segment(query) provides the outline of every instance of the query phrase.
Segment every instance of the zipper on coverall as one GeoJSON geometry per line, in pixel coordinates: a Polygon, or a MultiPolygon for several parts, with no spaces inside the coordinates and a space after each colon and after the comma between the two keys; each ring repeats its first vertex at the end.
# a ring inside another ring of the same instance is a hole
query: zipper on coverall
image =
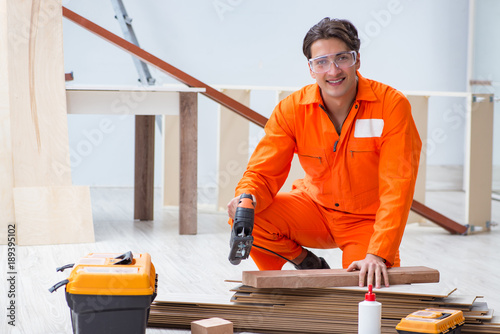
{"type": "MultiPolygon", "coordinates": [[[[328,113],[325,108],[322,104],[319,104],[319,107],[325,112],[332,123],[335,129],[335,124],[328,113]]],[[[336,152],[337,146],[340,139],[340,137],[341,133],[336,131],[339,137],[338,138],[335,142],[333,148],[333,152],[336,152]]]]}

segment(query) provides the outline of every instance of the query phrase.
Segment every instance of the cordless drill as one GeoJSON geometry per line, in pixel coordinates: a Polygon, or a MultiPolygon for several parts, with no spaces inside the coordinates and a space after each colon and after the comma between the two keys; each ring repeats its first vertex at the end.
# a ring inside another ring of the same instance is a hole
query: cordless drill
{"type": "Polygon", "coordinates": [[[252,235],[252,232],[254,224],[254,207],[252,195],[248,194],[241,194],[235,213],[234,220],[231,232],[229,261],[234,265],[238,265],[242,260],[248,258],[254,239],[252,235]]]}

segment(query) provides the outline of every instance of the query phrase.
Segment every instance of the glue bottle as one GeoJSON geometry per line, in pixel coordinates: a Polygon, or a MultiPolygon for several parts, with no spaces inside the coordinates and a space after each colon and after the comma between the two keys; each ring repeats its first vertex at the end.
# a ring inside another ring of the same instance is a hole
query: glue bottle
{"type": "Polygon", "coordinates": [[[358,334],[381,334],[381,303],[376,301],[375,295],[372,291],[372,285],[368,285],[368,293],[365,294],[365,300],[359,303],[358,312],[358,334]]]}

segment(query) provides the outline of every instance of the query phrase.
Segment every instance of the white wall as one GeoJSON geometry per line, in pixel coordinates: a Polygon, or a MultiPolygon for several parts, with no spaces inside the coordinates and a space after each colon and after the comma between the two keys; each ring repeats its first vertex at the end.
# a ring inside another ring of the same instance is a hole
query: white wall
{"type": "MultiPolygon", "coordinates": [[[[302,54],[302,41],[307,30],[325,16],[349,19],[356,25],[362,38],[360,74],[403,90],[448,91],[466,91],[468,0],[363,0],[355,1],[313,0],[190,0],[182,1],[160,0],[124,1],[141,47],[206,83],[224,85],[302,86],[313,82],[309,75],[305,58],[302,54]]],[[[133,118],[113,119],[114,130],[104,135],[86,156],[79,154],[78,147],[89,141],[83,132],[98,128],[99,117],[70,116],[70,144],[74,155],[79,155],[81,159],[72,158],[74,184],[129,186],[133,184],[133,118]]],[[[115,85],[136,84],[138,76],[130,56],[65,19],[64,23],[65,67],[67,72],[74,71],[75,79],[74,84],[111,84],[115,85]]],[[[430,101],[429,138],[422,138],[428,151],[428,163],[439,165],[463,165],[464,123],[456,121],[464,101],[448,98],[435,98],[430,101]],[[446,135],[432,138],[433,129],[444,129],[446,135]]],[[[215,173],[217,118],[216,104],[201,97],[199,119],[199,187],[214,181],[215,173]]],[[[68,8],[122,36],[109,0],[71,0],[63,2],[68,8]]],[[[266,116],[272,111],[274,100],[256,101],[254,108],[266,116]]],[[[158,84],[176,82],[153,68],[152,73],[158,84]]],[[[161,185],[161,168],[157,165],[156,185],[161,185]]],[[[493,35],[483,26],[485,36],[493,35]]]]}

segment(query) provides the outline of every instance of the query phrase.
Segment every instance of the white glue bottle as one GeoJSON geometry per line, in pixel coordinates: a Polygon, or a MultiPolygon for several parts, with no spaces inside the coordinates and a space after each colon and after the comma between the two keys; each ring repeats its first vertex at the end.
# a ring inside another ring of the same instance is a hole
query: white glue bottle
{"type": "Polygon", "coordinates": [[[368,293],[365,294],[365,300],[359,303],[358,312],[358,334],[381,334],[381,303],[376,301],[375,295],[372,291],[372,285],[368,285],[368,293]]]}

